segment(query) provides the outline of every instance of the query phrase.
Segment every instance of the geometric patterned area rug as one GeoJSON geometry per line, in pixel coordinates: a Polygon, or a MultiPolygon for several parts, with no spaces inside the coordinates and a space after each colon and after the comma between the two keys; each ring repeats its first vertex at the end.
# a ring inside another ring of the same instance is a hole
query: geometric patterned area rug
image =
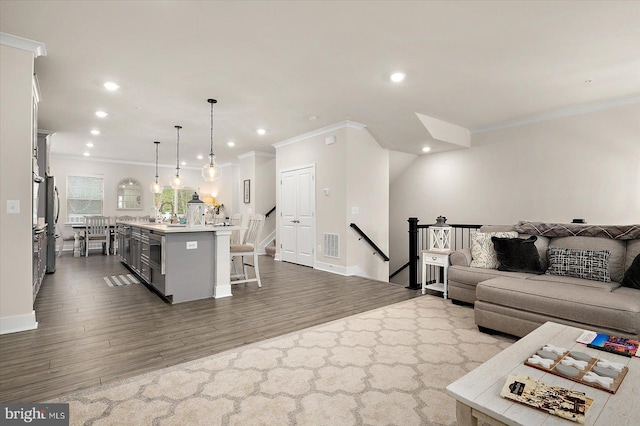
{"type": "Polygon", "coordinates": [[[139,284],[140,282],[136,277],[131,274],[124,275],[116,275],[104,277],[103,278],[107,285],[111,287],[127,285],[134,284],[139,284]]]}
{"type": "Polygon", "coordinates": [[[515,340],[502,336],[493,336],[480,333],[475,326],[473,310],[432,296],[423,296],[402,302],[200,359],[102,386],[84,390],[50,401],[54,403],[70,403],[70,425],[432,425],[456,425],[455,401],[443,392],[446,386],[512,344],[515,340]]]}

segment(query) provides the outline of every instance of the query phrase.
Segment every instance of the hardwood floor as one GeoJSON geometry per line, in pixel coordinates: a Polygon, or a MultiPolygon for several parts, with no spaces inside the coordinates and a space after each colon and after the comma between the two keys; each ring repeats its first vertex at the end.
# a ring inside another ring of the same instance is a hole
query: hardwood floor
{"type": "Polygon", "coordinates": [[[38,329],[0,336],[0,402],[42,402],[50,398],[199,358],[308,327],[419,296],[421,291],[408,290],[401,286],[353,277],[346,277],[274,260],[266,255],[260,258],[262,289],[254,283],[234,285],[232,289],[234,297],[203,300],[172,305],[168,304],[142,284],[108,288],[102,277],[130,273],[114,256],[93,255],[76,259],[68,254],[58,259],[56,273],[46,276],[35,304],[38,329]]]}

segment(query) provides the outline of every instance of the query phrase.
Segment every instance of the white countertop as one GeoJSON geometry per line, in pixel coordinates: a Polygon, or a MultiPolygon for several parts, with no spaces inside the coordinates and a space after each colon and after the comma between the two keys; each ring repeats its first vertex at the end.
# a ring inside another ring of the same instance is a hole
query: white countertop
{"type": "Polygon", "coordinates": [[[206,225],[205,227],[197,228],[190,228],[185,225],[163,223],[141,222],[122,222],[118,221],[117,224],[123,224],[144,229],[161,232],[166,234],[175,233],[211,232],[219,232],[224,231],[228,232],[245,229],[243,227],[237,226],[222,226],[206,225]]]}

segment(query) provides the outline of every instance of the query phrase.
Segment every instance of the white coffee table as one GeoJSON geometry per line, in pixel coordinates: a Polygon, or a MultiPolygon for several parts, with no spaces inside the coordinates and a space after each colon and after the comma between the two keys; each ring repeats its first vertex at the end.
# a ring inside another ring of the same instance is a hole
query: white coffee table
{"type": "Polygon", "coordinates": [[[457,400],[456,406],[458,425],[475,425],[485,423],[491,425],[569,425],[574,423],[525,405],[499,397],[499,395],[508,375],[523,373],[535,379],[585,393],[594,400],[585,418],[585,425],[638,425],[640,409],[640,358],[636,357],[630,358],[597,350],[575,342],[583,330],[550,322],[548,322],[447,387],[445,392],[457,400]],[[596,358],[609,360],[626,365],[630,369],[615,395],[524,365],[524,360],[548,343],[571,350],[579,350],[596,358]]]}

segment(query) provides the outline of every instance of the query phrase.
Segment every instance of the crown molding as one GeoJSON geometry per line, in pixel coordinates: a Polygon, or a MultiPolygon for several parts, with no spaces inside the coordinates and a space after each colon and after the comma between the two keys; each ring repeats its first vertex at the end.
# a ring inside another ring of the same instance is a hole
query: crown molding
{"type": "Polygon", "coordinates": [[[276,156],[275,154],[258,151],[250,151],[245,153],[237,155],[237,159],[242,159],[252,157],[260,157],[275,158],[276,156]]]}
{"type": "Polygon", "coordinates": [[[273,147],[277,149],[284,146],[300,142],[301,141],[330,132],[332,132],[344,128],[351,128],[360,130],[366,128],[367,126],[363,124],[347,120],[317,129],[313,131],[272,144],[273,147]]]}
{"type": "Polygon", "coordinates": [[[492,125],[471,130],[471,134],[476,134],[524,125],[534,123],[560,118],[573,116],[632,104],[640,103],[640,94],[634,96],[616,99],[601,103],[578,106],[554,111],[547,113],[506,122],[498,123],[492,125]]]}
{"type": "Polygon", "coordinates": [[[46,48],[44,43],[28,39],[10,34],[2,32],[0,32],[0,44],[24,50],[30,51],[33,53],[35,58],[47,55],[46,48]]]}
{"type": "MultiPolygon", "coordinates": [[[[76,155],[57,154],[51,153],[52,157],[63,159],[85,161],[89,161],[107,163],[121,164],[141,166],[155,167],[155,163],[123,160],[102,158],[98,157],[88,157],[76,155]]],[[[180,166],[180,169],[193,170],[199,170],[202,168],[198,166],[180,166]]],[[[238,164],[229,162],[222,164],[218,164],[219,167],[223,168],[235,166],[238,164]]],[[[158,167],[165,168],[175,169],[175,165],[162,164],[158,164],[158,167]]]]}

